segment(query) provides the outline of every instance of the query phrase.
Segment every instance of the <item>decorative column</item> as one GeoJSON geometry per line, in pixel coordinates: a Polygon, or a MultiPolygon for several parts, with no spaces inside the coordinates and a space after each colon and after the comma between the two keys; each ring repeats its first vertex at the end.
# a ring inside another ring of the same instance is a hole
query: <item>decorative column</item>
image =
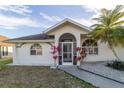
{"type": "MultiPolygon", "coordinates": [[[[55,35],[55,46],[58,47],[59,45],[59,39],[58,35],[55,35]]],[[[57,58],[56,60],[56,64],[58,67],[59,63],[59,58],[57,58]]],[[[58,55],[59,57],[59,52],[58,55]]]]}
{"type": "MultiPolygon", "coordinates": [[[[77,47],[81,47],[81,41],[80,37],[81,39],[80,33],[76,35],[77,45],[77,47]]],[[[77,52],[77,57],[80,56],[79,52],[77,52]]],[[[80,62],[77,62],[77,65],[80,66],[80,62]]]]}
{"type": "Polygon", "coordinates": [[[18,63],[17,60],[18,62],[17,58],[18,54],[17,56],[17,50],[16,43],[13,47],[13,64],[18,64],[18,63]]]}

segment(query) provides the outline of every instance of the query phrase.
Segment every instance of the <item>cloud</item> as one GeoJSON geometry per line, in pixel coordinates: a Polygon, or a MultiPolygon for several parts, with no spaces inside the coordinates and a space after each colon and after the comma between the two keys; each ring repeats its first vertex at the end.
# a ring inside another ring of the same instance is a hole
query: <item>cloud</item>
{"type": "Polygon", "coordinates": [[[45,19],[51,22],[61,21],[63,18],[56,16],[49,16],[48,14],[41,12],[40,11],[40,15],[45,19]]]}
{"type": "Polygon", "coordinates": [[[89,27],[89,26],[93,25],[93,23],[91,19],[90,18],[88,19],[81,17],[69,16],[65,16],[64,14],[64,18],[68,18],[77,22],[81,24],[89,27]]]}
{"type": "Polygon", "coordinates": [[[84,0],[83,3],[84,6],[81,7],[86,7],[88,11],[92,12],[90,11],[96,11],[102,8],[104,8],[111,9],[117,5],[124,5],[124,1],[122,0],[103,0],[105,1],[97,0],[84,0]]]}
{"type": "Polygon", "coordinates": [[[28,6],[20,5],[17,6],[15,5],[6,6],[8,5],[3,5],[1,6],[0,7],[0,11],[11,12],[22,15],[26,15],[33,12],[31,11],[33,10],[30,10],[28,6]]]}
{"type": "Polygon", "coordinates": [[[100,9],[101,10],[103,8],[109,9],[113,9],[116,5],[112,5],[111,3],[110,5],[104,4],[106,5],[103,4],[101,5],[85,5],[81,7],[84,8],[85,8],[87,12],[91,12],[98,13],[100,9]]]}
{"type": "MultiPolygon", "coordinates": [[[[85,9],[86,12],[90,12],[94,13],[89,19],[93,24],[98,22],[95,21],[91,19],[96,18],[100,15],[100,10],[103,8],[109,9],[109,10],[114,8],[117,4],[112,4],[108,3],[111,1],[108,0],[107,3],[103,3],[97,4],[93,3],[92,5],[83,5],[82,7],[83,11],[85,9]]],[[[95,2],[95,1],[94,0],[94,2],[95,2]]],[[[99,1],[98,0],[98,2],[99,2],[99,1]]]]}
{"type": "Polygon", "coordinates": [[[10,16],[0,15],[0,27],[6,29],[14,29],[21,26],[34,27],[40,27],[41,24],[37,22],[34,20],[24,17],[23,18],[15,17],[10,16]]]}

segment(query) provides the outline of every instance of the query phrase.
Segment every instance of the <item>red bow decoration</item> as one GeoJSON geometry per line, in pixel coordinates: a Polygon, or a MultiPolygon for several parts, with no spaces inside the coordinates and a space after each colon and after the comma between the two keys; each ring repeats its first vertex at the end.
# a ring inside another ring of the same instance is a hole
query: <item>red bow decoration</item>
{"type": "Polygon", "coordinates": [[[80,55],[79,57],[76,58],[76,61],[80,61],[81,59],[80,55]]]}
{"type": "Polygon", "coordinates": [[[56,54],[54,57],[53,55],[53,59],[55,59],[56,61],[57,57],[56,54]]]}
{"type": "Polygon", "coordinates": [[[56,51],[60,52],[61,50],[62,49],[58,46],[59,47],[54,46],[53,45],[51,49],[54,51],[56,51]]]}
{"type": "Polygon", "coordinates": [[[81,49],[82,48],[78,47],[74,49],[77,51],[80,51],[81,49]]]}

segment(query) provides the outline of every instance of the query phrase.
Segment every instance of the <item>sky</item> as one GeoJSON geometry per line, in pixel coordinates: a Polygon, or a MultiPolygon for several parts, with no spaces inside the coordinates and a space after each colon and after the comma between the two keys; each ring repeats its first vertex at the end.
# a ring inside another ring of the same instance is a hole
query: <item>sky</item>
{"type": "Polygon", "coordinates": [[[10,38],[14,38],[19,37],[30,35],[37,34],[41,33],[48,28],[56,24],[66,18],[69,18],[86,26],[90,27],[95,22],[91,19],[98,16],[100,9],[105,8],[111,9],[115,6],[107,5],[109,6],[103,5],[104,6],[98,5],[100,6],[86,5],[28,5],[30,6],[24,5],[8,5],[4,6],[0,5],[0,35],[2,35],[6,36],[10,38]]]}

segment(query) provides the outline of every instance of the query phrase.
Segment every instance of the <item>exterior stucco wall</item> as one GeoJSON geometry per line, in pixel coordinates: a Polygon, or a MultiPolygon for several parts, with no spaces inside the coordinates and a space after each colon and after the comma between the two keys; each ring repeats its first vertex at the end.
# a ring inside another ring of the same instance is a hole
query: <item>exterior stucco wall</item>
{"type": "MultiPolygon", "coordinates": [[[[108,45],[104,43],[100,43],[100,41],[96,42],[98,43],[98,55],[87,55],[87,56],[84,60],[84,61],[89,62],[103,61],[107,61],[116,60],[117,59],[114,55],[112,51],[108,46],[108,45]]],[[[124,48],[120,46],[119,46],[115,48],[116,52],[121,60],[124,61],[124,55],[123,57],[124,53],[124,48]]],[[[83,42],[84,41],[86,40],[82,39],[81,39],[81,45],[83,42]]]]}
{"type": "Polygon", "coordinates": [[[119,46],[116,48],[115,49],[117,53],[117,54],[122,61],[124,61],[124,47],[120,46],[119,46]]]}
{"type": "Polygon", "coordinates": [[[107,44],[98,42],[98,55],[87,55],[85,59],[83,60],[89,62],[103,61],[108,61],[115,60],[116,59],[111,50],[108,48],[107,44]]]}
{"type": "Polygon", "coordinates": [[[82,31],[82,30],[76,27],[74,27],[71,25],[64,25],[64,26],[58,29],[53,31],[54,32],[49,33],[49,35],[55,35],[55,44],[57,47],[60,36],[66,33],[69,33],[75,36],[77,43],[77,47],[81,46],[80,45],[80,43],[81,39],[80,41],[81,34],[86,34],[87,32],[86,31],[82,31]]]}
{"type": "Polygon", "coordinates": [[[19,48],[15,47],[16,46],[13,47],[14,51],[13,56],[13,64],[18,65],[36,65],[49,66],[53,65],[53,60],[51,52],[50,54],[51,48],[52,47],[48,44],[44,43],[39,43],[42,47],[42,55],[30,55],[30,48],[33,43],[29,43],[31,44],[25,44],[19,48]]]}
{"type": "Polygon", "coordinates": [[[13,51],[12,46],[8,46],[8,56],[9,56],[13,57],[12,56],[13,51]]]}

